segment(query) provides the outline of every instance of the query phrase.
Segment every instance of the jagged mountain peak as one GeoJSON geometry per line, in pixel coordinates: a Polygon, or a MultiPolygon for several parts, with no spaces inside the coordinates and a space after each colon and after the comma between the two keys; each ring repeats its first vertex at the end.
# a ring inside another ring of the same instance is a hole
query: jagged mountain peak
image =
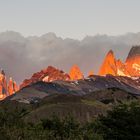
{"type": "Polygon", "coordinates": [[[5,73],[3,69],[1,69],[0,73],[3,75],[5,75],[5,73]]]}
{"type": "Polygon", "coordinates": [[[131,76],[140,76],[140,46],[133,46],[130,51],[127,58],[125,63],[127,71],[129,72],[131,76]]]}
{"type": "Polygon", "coordinates": [[[105,58],[99,72],[99,75],[104,75],[109,74],[116,75],[117,71],[116,66],[116,59],[112,50],[110,50],[105,57],[105,58]]]}
{"type": "Polygon", "coordinates": [[[114,57],[114,53],[112,49],[108,51],[110,52],[107,53],[107,57],[109,55],[113,55],[114,57]]]}
{"type": "Polygon", "coordinates": [[[48,66],[47,68],[42,70],[44,73],[54,71],[58,70],[59,72],[60,70],[52,66],[48,66]]]}
{"type": "Polygon", "coordinates": [[[133,46],[130,51],[127,58],[128,59],[132,57],[140,56],[140,46],[133,46]]]}
{"type": "Polygon", "coordinates": [[[77,66],[76,64],[72,66],[69,73],[70,77],[71,80],[75,80],[82,79],[84,78],[83,74],[78,66],[78,64],[77,66]]]}
{"type": "Polygon", "coordinates": [[[17,91],[19,90],[18,86],[15,81],[14,81],[12,77],[10,77],[7,81],[7,78],[5,74],[4,70],[1,70],[0,75],[0,100],[2,100],[8,96],[13,94],[17,91]]]}
{"type": "Polygon", "coordinates": [[[10,77],[9,80],[7,87],[8,87],[8,91],[9,95],[11,95],[15,93],[15,92],[19,90],[18,86],[15,81],[14,81],[12,77],[10,77]]]}
{"type": "Polygon", "coordinates": [[[58,69],[52,66],[48,66],[48,67],[44,69],[39,72],[34,73],[31,78],[27,79],[26,78],[20,86],[20,88],[22,88],[28,85],[35,83],[39,81],[50,82],[57,80],[66,80],[66,81],[70,79],[69,75],[61,70],[58,69]]]}
{"type": "Polygon", "coordinates": [[[130,51],[126,60],[124,64],[120,59],[116,59],[112,50],[109,51],[106,56],[100,69],[99,74],[100,75],[105,75],[110,74],[116,76],[120,75],[121,76],[126,76],[131,77],[140,76],[140,46],[133,46],[130,51]]]}

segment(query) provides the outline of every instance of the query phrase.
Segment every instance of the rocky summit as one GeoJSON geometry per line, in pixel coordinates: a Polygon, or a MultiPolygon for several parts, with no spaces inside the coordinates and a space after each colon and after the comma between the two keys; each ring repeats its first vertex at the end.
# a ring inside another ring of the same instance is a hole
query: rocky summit
{"type": "Polygon", "coordinates": [[[119,58],[118,60],[116,59],[112,50],[108,52],[108,53],[105,58],[103,63],[99,71],[99,75],[102,75],[111,74],[115,76],[119,76],[118,75],[122,76],[135,77],[140,76],[140,46],[135,46],[133,47],[132,47],[125,62],[123,63],[119,58]]]}
{"type": "Polygon", "coordinates": [[[127,71],[129,72],[131,76],[140,76],[140,46],[135,46],[133,47],[132,47],[129,53],[125,63],[127,71]]]}
{"type": "Polygon", "coordinates": [[[4,99],[5,98],[8,96],[13,94],[17,91],[18,91],[19,88],[18,87],[15,81],[11,78],[9,78],[8,82],[4,71],[2,70],[1,69],[0,76],[0,100],[4,99]]]}
{"type": "Polygon", "coordinates": [[[62,117],[66,116],[70,113],[81,121],[89,121],[96,117],[100,114],[106,114],[108,110],[112,109],[114,105],[124,102],[131,102],[136,100],[140,101],[140,87],[139,62],[139,54],[138,47],[132,47],[128,56],[125,62],[123,62],[115,57],[114,53],[111,49],[107,54],[99,71],[99,75],[94,75],[92,70],[89,72],[88,77],[84,77],[83,73],[77,65],[72,66],[68,75],[63,71],[49,65],[47,68],[35,73],[28,79],[24,80],[19,89],[16,85],[15,81],[11,78],[7,82],[4,70],[2,70],[0,74],[0,83],[1,99],[5,99],[0,102],[0,105],[9,109],[9,110],[13,109],[25,110],[28,112],[23,118],[27,121],[31,121],[35,122],[45,118],[47,116],[52,116],[54,112],[58,116],[62,117]]]}
{"type": "Polygon", "coordinates": [[[115,105],[121,102],[125,102],[125,101],[129,102],[140,99],[140,77],[135,78],[109,75],[103,76],[98,76],[94,75],[87,78],[78,80],[70,81],[61,81],[63,80],[58,81],[46,82],[40,81],[27,86],[23,88],[16,93],[8,97],[0,103],[0,105],[8,108],[17,109],[21,110],[24,108],[28,113],[23,117],[27,121],[31,121],[36,122],[47,117],[51,117],[54,113],[62,118],[70,114],[76,118],[80,121],[89,121],[96,117],[100,114],[104,114],[115,105]]]}
{"type": "Polygon", "coordinates": [[[114,54],[112,50],[110,50],[107,54],[105,58],[103,63],[99,72],[99,75],[104,75],[109,74],[116,75],[117,73],[116,60],[114,54]]]}
{"type": "MultiPolygon", "coordinates": [[[[123,77],[126,77],[125,80],[128,77],[132,78],[136,78],[140,76],[140,46],[136,46],[132,47],[125,62],[123,62],[119,59],[116,59],[114,52],[111,50],[108,52],[104,59],[103,63],[100,68],[99,73],[100,76],[105,76],[105,80],[106,78],[107,80],[106,75],[110,75],[118,77],[119,75],[121,78],[122,76],[121,80],[124,79],[123,77]]],[[[72,82],[75,82],[72,84],[78,84],[81,79],[84,82],[86,78],[84,76],[78,65],[73,65],[70,70],[69,74],[52,66],[48,66],[47,68],[33,74],[30,79],[25,79],[20,86],[20,90],[21,89],[30,85],[34,84],[38,82],[44,82],[48,83],[56,81],[61,81],[63,84],[63,80],[64,81],[72,82]],[[78,79],[78,83],[77,81],[78,79]]],[[[1,90],[0,98],[3,99],[8,96],[11,95],[17,91],[18,91],[18,87],[15,81],[11,78],[7,81],[5,74],[6,73],[2,70],[0,74],[0,92],[1,90]]],[[[94,76],[94,74],[92,70],[91,70],[88,75],[90,76],[94,76]]],[[[135,86],[136,82],[132,81],[131,83],[135,86]]],[[[102,79],[102,83],[104,81],[103,77],[102,79]]],[[[77,90],[78,89],[80,88],[76,86],[77,90]]],[[[83,90],[79,90],[81,91],[82,94],[83,92],[83,90]]],[[[83,87],[85,87],[85,86],[83,83],[83,87]]],[[[69,86],[71,87],[71,83],[69,86]]],[[[120,78],[118,79],[119,81],[120,79],[120,78]]],[[[124,80],[123,83],[125,82],[124,80]]],[[[67,83],[68,84],[67,82],[65,84],[67,83]]]]}
{"type": "Polygon", "coordinates": [[[77,65],[73,65],[70,71],[69,76],[70,74],[70,79],[73,80],[83,79],[84,77],[80,69],[77,65]]]}
{"type": "Polygon", "coordinates": [[[42,70],[39,72],[33,74],[31,78],[27,79],[26,78],[20,86],[20,88],[26,87],[28,85],[35,83],[39,81],[50,82],[57,80],[66,80],[64,81],[70,80],[70,76],[61,70],[58,69],[51,66],[46,67],[48,68],[42,70]]]}

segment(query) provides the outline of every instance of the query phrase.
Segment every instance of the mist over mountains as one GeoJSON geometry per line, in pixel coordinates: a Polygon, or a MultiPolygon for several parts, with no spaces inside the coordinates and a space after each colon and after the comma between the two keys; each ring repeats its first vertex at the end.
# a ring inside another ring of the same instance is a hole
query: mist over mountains
{"type": "Polygon", "coordinates": [[[23,37],[20,33],[15,32],[11,31],[0,33],[0,68],[4,69],[8,76],[12,76],[18,83],[32,75],[35,72],[50,65],[60,68],[67,72],[68,72],[70,68],[73,64],[77,64],[86,75],[92,69],[96,74],[99,69],[101,65],[106,53],[111,49],[115,52],[116,56],[117,57],[123,60],[127,57],[128,53],[133,45],[140,45],[140,33],[128,33],[124,35],[116,36],[101,35],[91,36],[87,36],[82,40],[76,40],[68,38],[64,39],[58,37],[53,33],[48,33],[44,35],[40,36],[23,37]]]}

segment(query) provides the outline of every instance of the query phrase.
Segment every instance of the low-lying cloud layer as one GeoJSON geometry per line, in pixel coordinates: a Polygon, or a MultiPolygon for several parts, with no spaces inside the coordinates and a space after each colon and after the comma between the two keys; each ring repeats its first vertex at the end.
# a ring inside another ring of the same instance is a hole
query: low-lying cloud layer
{"type": "Polygon", "coordinates": [[[86,74],[91,70],[97,73],[106,53],[111,49],[115,52],[117,58],[121,58],[124,61],[132,45],[140,45],[140,33],[129,33],[124,35],[118,36],[109,36],[105,35],[87,36],[82,41],[67,38],[66,40],[56,36],[54,33],[49,33],[44,35],[40,37],[35,36],[26,38],[18,33],[14,32],[5,32],[0,34],[0,67],[5,70],[8,75],[13,77],[18,83],[32,75],[32,73],[39,71],[43,68],[45,68],[49,65],[55,66],[67,72],[69,72],[70,67],[74,64],[78,64],[82,71],[86,74]]]}

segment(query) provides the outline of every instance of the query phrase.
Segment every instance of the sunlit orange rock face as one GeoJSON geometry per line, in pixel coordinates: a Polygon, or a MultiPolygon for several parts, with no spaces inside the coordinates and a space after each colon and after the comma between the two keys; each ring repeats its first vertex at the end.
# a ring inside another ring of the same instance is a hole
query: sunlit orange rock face
{"type": "Polygon", "coordinates": [[[69,75],[70,75],[70,79],[73,80],[83,79],[84,77],[80,69],[77,65],[74,65],[71,69],[69,75]]]}
{"type": "Polygon", "coordinates": [[[15,92],[19,90],[17,85],[15,81],[10,77],[8,85],[8,91],[9,95],[11,95],[15,93],[15,92]]]}
{"type": "Polygon", "coordinates": [[[112,50],[107,53],[109,54],[107,54],[101,67],[99,73],[99,75],[105,75],[110,74],[116,76],[124,76],[133,77],[140,76],[140,46],[134,46],[136,47],[132,47],[132,49],[131,49],[125,62],[124,64],[121,60],[118,59],[117,61],[112,50]]]}
{"type": "Polygon", "coordinates": [[[7,80],[5,74],[3,70],[1,70],[0,75],[0,100],[4,99],[5,98],[10,95],[14,94],[17,90],[18,92],[18,87],[15,81],[11,80],[13,79],[11,77],[8,84],[7,85],[7,80]]]}
{"type": "Polygon", "coordinates": [[[102,65],[99,72],[99,75],[107,75],[105,74],[117,75],[117,73],[116,60],[114,54],[112,50],[110,50],[106,56],[102,65]]]}
{"type": "Polygon", "coordinates": [[[55,68],[51,66],[48,66],[47,68],[40,71],[41,72],[34,73],[30,79],[25,79],[21,85],[20,84],[20,88],[26,87],[28,85],[35,83],[39,81],[50,82],[57,80],[62,80],[66,81],[71,79],[70,78],[69,75],[65,73],[61,70],[55,68]]]}
{"type": "Polygon", "coordinates": [[[99,75],[103,75],[101,76],[109,74],[116,76],[130,76],[129,72],[128,72],[126,67],[124,63],[119,59],[118,60],[116,59],[112,50],[110,50],[106,56],[102,65],[99,72],[99,75]]]}
{"type": "Polygon", "coordinates": [[[116,66],[117,72],[115,76],[126,76],[130,77],[130,75],[126,68],[125,64],[119,59],[117,60],[116,61],[116,66]]]}
{"type": "Polygon", "coordinates": [[[5,74],[3,70],[1,70],[0,75],[0,100],[6,97],[7,95],[7,85],[6,78],[5,74]]]}
{"type": "Polygon", "coordinates": [[[131,76],[140,76],[140,46],[135,46],[134,48],[133,46],[129,53],[125,63],[127,71],[128,71],[131,76]]]}
{"type": "MultiPolygon", "coordinates": [[[[116,59],[114,54],[112,50],[110,50],[107,54],[99,71],[99,75],[103,76],[104,75],[110,74],[116,76],[140,76],[140,47],[132,47],[132,48],[127,58],[125,63],[123,63],[120,59],[116,59]]],[[[39,72],[33,74],[31,78],[27,79],[24,80],[20,87],[21,88],[25,87],[31,84],[35,83],[39,81],[50,82],[57,80],[65,80],[63,81],[75,80],[84,79],[84,76],[80,69],[77,65],[74,65],[70,70],[69,74],[67,74],[62,71],[50,66],[48,68],[44,69],[39,72]]],[[[90,76],[94,74],[93,71],[91,71],[87,74],[90,76]]]]}
{"type": "Polygon", "coordinates": [[[39,72],[33,74],[31,78],[27,79],[26,78],[20,86],[20,89],[29,85],[35,83],[39,81],[50,82],[57,80],[61,80],[66,81],[74,80],[83,79],[84,77],[78,66],[75,65],[71,68],[70,73],[71,74],[68,74],[64,72],[61,70],[55,68],[51,66],[49,66],[45,69],[44,69],[39,72]]]}
{"type": "Polygon", "coordinates": [[[131,76],[140,76],[140,56],[137,56],[127,59],[125,65],[126,63],[126,67],[131,76]]]}

